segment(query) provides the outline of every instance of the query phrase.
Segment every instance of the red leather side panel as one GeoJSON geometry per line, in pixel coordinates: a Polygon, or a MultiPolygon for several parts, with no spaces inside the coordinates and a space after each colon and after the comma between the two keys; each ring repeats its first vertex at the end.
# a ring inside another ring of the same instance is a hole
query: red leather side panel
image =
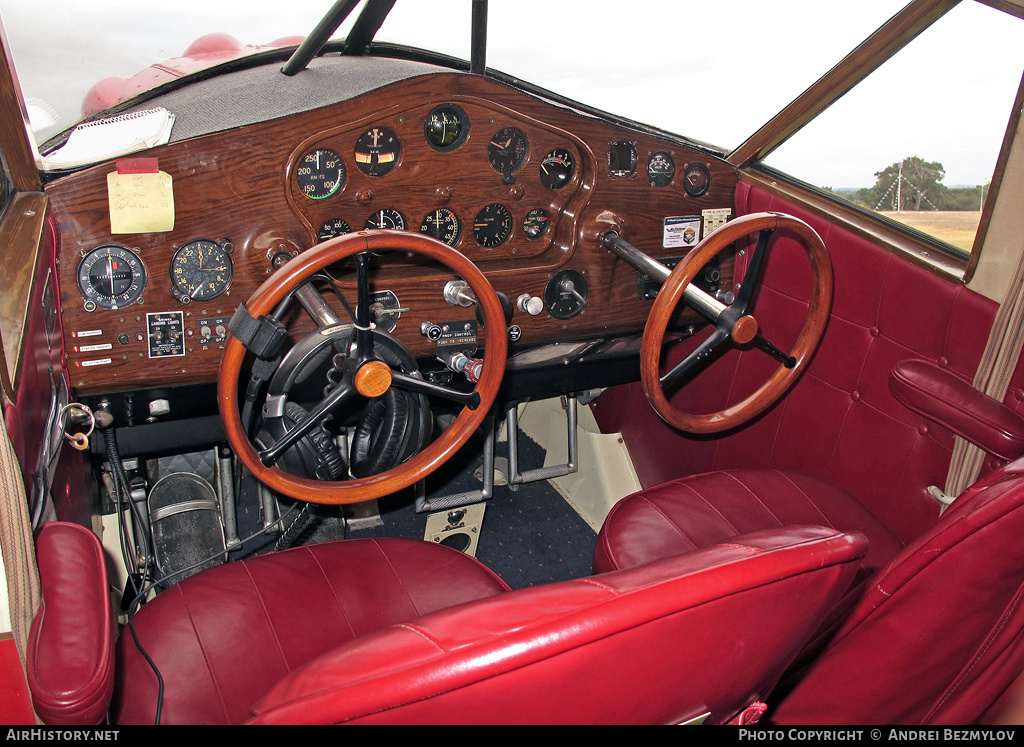
{"type": "MultiPolygon", "coordinates": [[[[621,431],[644,486],[704,471],[745,467],[772,467],[798,470],[838,485],[856,498],[905,543],[938,518],[938,505],[925,490],[930,485],[944,486],[954,435],[914,413],[894,399],[887,384],[893,364],[907,358],[922,358],[970,379],[977,369],[997,307],[992,301],[915,265],[768,193],[741,183],[736,196],[737,215],[770,210],[788,213],[808,223],[822,236],[835,268],[835,301],[823,342],[806,373],[780,402],[746,427],[719,437],[699,438],[678,433],[653,414],[638,383],[609,390],[592,405],[596,418],[605,432],[621,431]]],[[[784,345],[803,321],[808,273],[801,251],[780,235],[771,253],[753,311],[768,338],[784,345]]],[[[679,404],[693,413],[714,411],[763,378],[773,365],[762,352],[730,352],[679,393],[679,404]]],[[[1024,374],[1019,368],[1006,402],[1019,412],[1024,404],[1024,374]]]]}
{"type": "Polygon", "coordinates": [[[27,656],[27,675],[36,711],[44,722],[50,725],[94,725],[102,723],[106,718],[114,683],[114,624],[104,552],[98,538],[89,530],[72,523],[52,522],[44,525],[36,540],[42,595],[42,602],[31,627],[27,656]]]}

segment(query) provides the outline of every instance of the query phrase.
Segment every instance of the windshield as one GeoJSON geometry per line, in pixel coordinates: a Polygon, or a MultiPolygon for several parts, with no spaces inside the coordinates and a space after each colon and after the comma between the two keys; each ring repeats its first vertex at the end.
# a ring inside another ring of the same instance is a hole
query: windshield
{"type": "MultiPolygon", "coordinates": [[[[842,55],[899,9],[901,0],[865,0],[850,8],[809,0],[766,3],[761,0],[718,0],[714,3],[666,3],[661,0],[607,1],[490,0],[487,65],[594,107],[728,149],[734,147],[836,62],[842,55]]],[[[0,8],[38,143],[75,124],[82,116],[82,104],[91,86],[108,77],[130,77],[156,63],[182,56],[196,39],[210,33],[227,33],[251,50],[308,35],[333,2],[304,0],[283,4],[279,0],[139,2],[120,0],[0,0],[0,8]]],[[[471,0],[459,0],[441,5],[414,0],[398,0],[376,39],[406,44],[466,59],[470,57],[471,0]]],[[[358,7],[335,36],[344,38],[359,11],[358,7]]]]}
{"type": "MultiPolygon", "coordinates": [[[[662,0],[489,0],[486,64],[492,68],[589,106],[731,152],[903,7],[905,0],[863,0],[854,4],[823,3],[818,0],[726,0],[666,3],[662,0]]],[[[964,2],[892,61],[768,157],[766,163],[805,182],[913,225],[910,213],[925,210],[971,211],[971,224],[956,241],[943,234],[940,239],[969,252],[1021,68],[1021,21],[977,3],[964,2]],[[929,188],[902,180],[919,161],[932,175],[929,188]],[[900,194],[928,197],[898,204],[886,197],[893,184],[909,184],[900,194]],[[917,95],[930,95],[934,109],[915,102],[917,95]]],[[[335,4],[329,0],[246,0],[186,0],[138,2],[131,0],[0,0],[0,10],[38,144],[113,102],[89,99],[99,81],[145,74],[132,82],[143,88],[169,80],[159,63],[184,56],[200,37],[226,33],[235,42],[227,56],[189,60],[187,71],[272,47],[297,44],[335,4]]],[[[421,48],[467,60],[471,49],[472,0],[455,0],[443,4],[398,0],[374,39],[421,48]]],[[[334,36],[345,38],[365,3],[360,3],[334,36]]]]}

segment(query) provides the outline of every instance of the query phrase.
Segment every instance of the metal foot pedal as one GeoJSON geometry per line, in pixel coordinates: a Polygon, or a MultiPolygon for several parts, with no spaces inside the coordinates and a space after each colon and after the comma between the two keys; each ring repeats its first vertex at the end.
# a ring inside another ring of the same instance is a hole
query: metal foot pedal
{"type": "Polygon", "coordinates": [[[162,578],[175,583],[206,568],[223,563],[226,559],[224,530],[216,494],[208,481],[192,473],[179,472],[167,475],[156,482],[150,491],[148,504],[153,542],[154,560],[162,578]]]}
{"type": "Polygon", "coordinates": [[[566,396],[563,404],[567,418],[567,463],[523,471],[519,470],[518,437],[519,431],[517,405],[512,405],[507,412],[508,467],[507,480],[510,487],[524,483],[550,479],[574,473],[578,470],[577,409],[577,396],[566,396]]]}

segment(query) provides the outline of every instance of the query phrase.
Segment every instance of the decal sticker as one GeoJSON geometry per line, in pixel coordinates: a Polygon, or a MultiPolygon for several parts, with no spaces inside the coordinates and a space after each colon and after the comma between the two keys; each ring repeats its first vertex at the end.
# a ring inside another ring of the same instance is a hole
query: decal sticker
{"type": "Polygon", "coordinates": [[[665,218],[663,224],[663,248],[693,247],[700,240],[701,218],[697,216],[677,216],[665,218]]]}

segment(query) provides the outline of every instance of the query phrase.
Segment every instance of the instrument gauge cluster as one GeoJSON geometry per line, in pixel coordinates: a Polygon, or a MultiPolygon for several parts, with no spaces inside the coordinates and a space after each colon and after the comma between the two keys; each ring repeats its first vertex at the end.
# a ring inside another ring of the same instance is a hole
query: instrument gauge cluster
{"type": "Polygon", "coordinates": [[[586,153],[569,134],[524,117],[516,117],[475,100],[426,104],[377,119],[371,117],[306,140],[293,155],[292,206],[300,212],[314,242],[323,242],[354,231],[375,229],[419,231],[480,260],[496,260],[510,256],[531,257],[546,251],[554,241],[563,206],[573,200],[589,174],[596,174],[595,164],[586,160],[586,153]]]}

